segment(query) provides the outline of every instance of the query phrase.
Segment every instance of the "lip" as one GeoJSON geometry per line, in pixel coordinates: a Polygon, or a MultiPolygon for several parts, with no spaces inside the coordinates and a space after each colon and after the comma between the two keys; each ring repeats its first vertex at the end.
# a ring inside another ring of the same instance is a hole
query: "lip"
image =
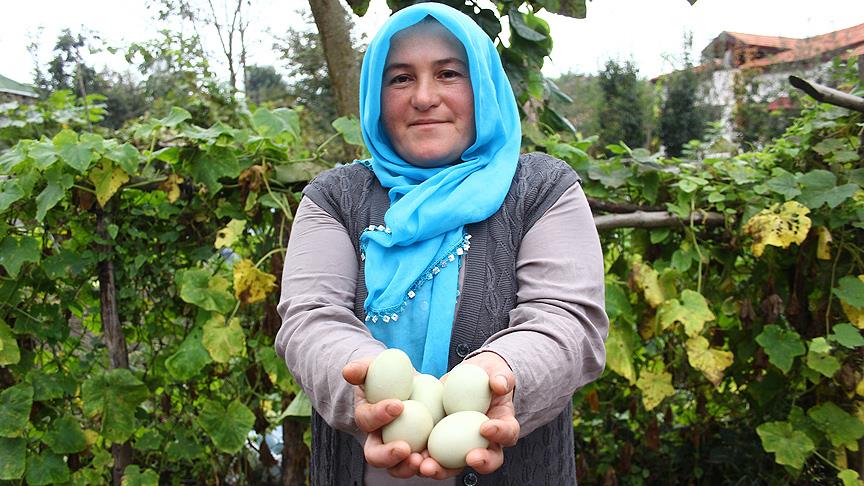
{"type": "Polygon", "coordinates": [[[447,123],[447,122],[443,120],[431,119],[419,119],[421,120],[416,120],[410,123],[409,126],[418,126],[431,125],[447,123]]]}

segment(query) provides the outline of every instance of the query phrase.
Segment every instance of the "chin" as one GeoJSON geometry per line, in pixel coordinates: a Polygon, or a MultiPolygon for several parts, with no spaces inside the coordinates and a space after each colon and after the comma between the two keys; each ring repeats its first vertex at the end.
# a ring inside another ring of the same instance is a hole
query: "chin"
{"type": "Polygon", "coordinates": [[[406,158],[406,161],[413,165],[420,167],[429,168],[438,167],[450,164],[460,160],[460,154],[446,153],[440,153],[438,154],[420,154],[412,155],[410,158],[406,158]]]}

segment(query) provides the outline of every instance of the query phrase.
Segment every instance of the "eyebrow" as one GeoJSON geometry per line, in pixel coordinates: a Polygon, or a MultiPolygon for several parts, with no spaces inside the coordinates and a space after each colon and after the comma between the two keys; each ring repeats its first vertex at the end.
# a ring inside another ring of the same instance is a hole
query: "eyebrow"
{"type": "MultiPolygon", "coordinates": [[[[438,66],[445,65],[451,63],[457,63],[463,66],[467,67],[467,64],[459,58],[449,57],[434,61],[434,65],[438,66]]],[[[385,66],[384,72],[386,72],[395,69],[407,69],[412,67],[412,63],[392,63],[385,66]]]]}

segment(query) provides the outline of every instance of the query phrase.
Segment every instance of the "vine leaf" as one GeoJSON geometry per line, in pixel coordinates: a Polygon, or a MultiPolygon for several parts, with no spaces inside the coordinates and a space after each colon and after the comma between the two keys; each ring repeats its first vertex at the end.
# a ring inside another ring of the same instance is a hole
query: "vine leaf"
{"type": "Polygon", "coordinates": [[[753,254],[757,257],[761,256],[767,245],[787,248],[793,243],[799,244],[804,241],[809,231],[811,224],[810,218],[806,216],[810,211],[807,207],[795,201],[788,201],[782,205],[775,204],[766,209],[761,211],[748,220],[743,229],[744,234],[751,235],[753,239],[752,248],[753,254]]]}
{"type": "Polygon", "coordinates": [[[795,357],[805,354],[805,349],[800,337],[795,331],[785,330],[776,325],[769,325],[764,328],[762,332],[756,338],[757,343],[764,348],[768,356],[770,362],[785,373],[789,373],[795,357]]]}
{"type": "Polygon", "coordinates": [[[296,384],[284,361],[277,355],[273,347],[266,347],[257,351],[256,356],[257,361],[261,364],[270,381],[284,392],[288,394],[297,392],[299,388],[296,384]]]}
{"type": "Polygon", "coordinates": [[[623,322],[610,327],[608,338],[606,342],[606,349],[607,353],[606,362],[610,369],[626,379],[631,385],[636,383],[636,374],[633,362],[633,357],[635,349],[636,335],[630,324],[623,322]]]}
{"type": "Polygon", "coordinates": [[[62,166],[56,165],[50,168],[45,172],[46,186],[36,198],[37,211],[36,216],[37,221],[42,222],[48,211],[64,198],[66,191],[74,185],[74,180],[71,174],[64,173],[62,166]]]}
{"type": "Polygon", "coordinates": [[[70,454],[79,452],[83,450],[87,447],[87,441],[78,421],[75,417],[66,415],[54,421],[46,433],[42,440],[50,447],[52,451],[58,454],[70,454]]]}
{"type": "Polygon", "coordinates": [[[858,472],[850,469],[845,469],[837,474],[838,479],[842,481],[844,486],[858,486],[860,485],[858,472]]]}
{"type": "Polygon", "coordinates": [[[229,284],[226,279],[218,275],[211,277],[209,271],[202,269],[190,269],[178,272],[176,279],[181,299],[186,302],[197,306],[209,311],[224,313],[230,312],[234,305],[235,299],[227,290],[229,284]]]}
{"type": "Polygon", "coordinates": [[[47,373],[43,370],[39,368],[34,368],[29,371],[26,377],[26,381],[32,385],[34,390],[34,401],[44,401],[51,400],[74,394],[77,388],[77,383],[75,379],[60,373],[47,373]]]}
{"type": "Polygon", "coordinates": [[[73,131],[67,128],[60,131],[53,139],[54,148],[56,152],[66,164],[82,174],[86,172],[92,162],[97,156],[90,144],[84,143],[79,143],[78,135],[73,131]]]}
{"type": "Polygon", "coordinates": [[[70,472],[62,456],[60,456],[48,451],[44,451],[40,454],[27,456],[26,479],[28,485],[37,486],[68,482],[70,479],[70,472]]]}
{"type": "Polygon", "coordinates": [[[243,259],[235,264],[233,269],[235,297],[243,303],[248,304],[256,303],[264,300],[268,294],[277,288],[275,276],[257,269],[252,261],[248,259],[243,259]]]}
{"type": "Polygon", "coordinates": [[[16,279],[23,263],[35,263],[40,261],[40,245],[39,240],[31,237],[16,238],[12,236],[6,236],[0,243],[0,264],[4,267],[11,277],[16,279]]]}
{"type": "Polygon", "coordinates": [[[165,117],[156,121],[163,126],[172,128],[183,122],[192,118],[191,113],[184,109],[176,106],[172,106],[169,114],[165,117]]]}
{"type": "Polygon", "coordinates": [[[836,372],[840,369],[841,365],[840,361],[836,358],[830,355],[831,347],[824,337],[814,338],[810,343],[809,350],[806,358],[807,366],[816,371],[829,378],[833,377],[836,372]]]}
{"type": "Polygon", "coordinates": [[[232,219],[226,226],[218,231],[216,239],[214,243],[215,248],[232,247],[241,236],[246,223],[245,220],[232,219]]]}
{"type": "Polygon", "coordinates": [[[547,36],[543,33],[536,31],[529,25],[530,21],[534,19],[533,15],[521,13],[515,7],[511,7],[508,13],[508,18],[513,31],[520,37],[529,41],[538,42],[546,40],[547,36]]]}
{"type": "Polygon", "coordinates": [[[253,127],[261,136],[273,138],[285,134],[291,139],[298,137],[300,133],[299,116],[298,112],[287,108],[279,108],[271,111],[265,108],[259,108],[253,113],[252,122],[253,127]]]}
{"type": "Polygon", "coordinates": [[[633,266],[632,273],[633,279],[639,288],[643,291],[646,301],[650,306],[655,308],[662,304],[666,299],[664,292],[660,285],[657,271],[652,268],[646,263],[636,262],[633,266]]]}
{"type": "Polygon", "coordinates": [[[30,147],[27,154],[30,159],[32,159],[36,167],[41,170],[44,170],[52,166],[57,159],[57,153],[52,142],[38,142],[30,147]]]}
{"type": "Polygon", "coordinates": [[[643,403],[646,410],[651,410],[661,403],[665,398],[674,394],[675,390],[671,383],[672,375],[665,371],[657,373],[643,370],[640,374],[636,384],[643,394],[643,403]]]}
{"type": "Polygon", "coordinates": [[[666,329],[676,322],[681,322],[687,335],[691,337],[696,336],[701,333],[706,322],[713,320],[717,318],[709,308],[706,300],[701,294],[689,289],[685,289],[681,294],[681,300],[673,299],[664,302],[659,310],[658,315],[662,329],[666,329]]]}
{"type": "Polygon", "coordinates": [[[94,183],[96,196],[100,206],[104,208],[108,201],[117,191],[121,186],[129,180],[129,175],[119,167],[116,167],[106,159],[100,166],[90,171],[89,180],[94,183]]]}
{"type": "Polygon", "coordinates": [[[815,449],[815,445],[805,433],[793,429],[789,422],[769,422],[758,426],[756,430],[761,439],[763,448],[767,451],[775,454],[775,461],[780,464],[791,466],[796,469],[800,469],[809,454],[815,449]]]}
{"type": "Polygon", "coordinates": [[[197,328],[192,330],[175,353],[166,359],[165,364],[167,371],[177,380],[182,381],[186,381],[197,375],[204,367],[212,361],[209,353],[202,343],[202,333],[201,329],[197,328]]]}
{"type": "Polygon", "coordinates": [[[859,347],[864,346],[864,337],[862,337],[860,331],[848,323],[842,323],[834,326],[831,335],[829,335],[828,339],[838,344],[847,348],[852,349],[859,347]]]}
{"type": "Polygon", "coordinates": [[[201,153],[191,161],[190,174],[196,182],[203,183],[210,194],[215,194],[222,188],[222,184],[217,181],[222,177],[237,178],[241,172],[241,168],[235,152],[225,147],[214,146],[201,153]]]}
{"type": "Polygon", "coordinates": [[[14,179],[6,179],[0,183],[0,213],[6,211],[11,205],[25,196],[25,192],[18,181],[14,179]]]}
{"type": "Polygon", "coordinates": [[[172,173],[159,185],[160,189],[166,192],[168,202],[173,204],[175,202],[179,199],[181,192],[180,184],[184,183],[184,179],[176,174],[172,173]]]}
{"type": "Polygon", "coordinates": [[[220,403],[210,400],[205,400],[202,410],[198,418],[198,422],[211,438],[218,449],[227,453],[235,453],[245,444],[247,435],[254,424],[255,416],[246,406],[237,400],[232,401],[226,409],[220,403]]]}
{"type": "Polygon", "coordinates": [[[133,464],[126,467],[124,471],[121,486],[158,486],[159,482],[159,476],[155,471],[146,468],[142,471],[139,466],[133,464]]]}
{"type": "Polygon", "coordinates": [[[203,330],[202,343],[209,353],[213,360],[219,363],[227,363],[232,356],[241,355],[245,350],[245,336],[241,327],[239,318],[232,318],[230,322],[226,325],[224,316],[217,314],[210,318],[204,326],[203,330]]]}
{"type": "Polygon", "coordinates": [[[0,437],[19,437],[23,435],[30,415],[33,399],[33,387],[27,383],[23,383],[8,388],[0,394],[0,437]]]}
{"type": "Polygon", "coordinates": [[[11,329],[1,318],[0,321],[0,366],[6,366],[16,364],[20,361],[20,352],[16,338],[11,329]]]}
{"type": "Polygon", "coordinates": [[[817,227],[818,240],[816,257],[821,260],[831,260],[831,253],[830,246],[833,240],[829,229],[823,226],[817,227]]]}
{"type": "Polygon", "coordinates": [[[833,290],[834,294],[838,296],[841,300],[851,306],[859,308],[864,308],[864,275],[859,275],[858,278],[851,276],[846,276],[840,279],[838,287],[833,290]]]}
{"type": "Polygon", "coordinates": [[[783,195],[787,200],[791,200],[801,194],[797,181],[794,175],[780,168],[776,168],[771,172],[776,175],[767,181],[765,185],[770,190],[776,193],[783,195]]]}
{"type": "Polygon", "coordinates": [[[808,410],[808,415],[828,437],[833,446],[843,446],[852,451],[858,451],[858,439],[864,436],[864,423],[858,418],[846,412],[832,402],[824,402],[808,410]]]}
{"type": "Polygon", "coordinates": [[[169,442],[165,450],[166,455],[172,460],[177,461],[187,460],[192,461],[199,458],[204,452],[204,448],[200,445],[196,439],[196,435],[185,428],[181,428],[175,431],[175,440],[169,442]]]}
{"type": "Polygon", "coordinates": [[[733,354],[730,352],[710,348],[708,340],[701,336],[693,336],[686,343],[686,348],[690,365],[701,371],[710,382],[718,386],[722,380],[724,370],[730,366],[733,362],[733,354]]]}
{"type": "Polygon", "coordinates": [[[0,480],[15,480],[23,477],[25,470],[26,444],[28,442],[23,438],[10,438],[0,437],[0,480]]]}
{"type": "Polygon", "coordinates": [[[349,117],[342,116],[338,118],[331,123],[331,125],[342,137],[346,143],[357,146],[365,146],[363,139],[359,120],[353,116],[349,117]]]}
{"type": "Polygon", "coordinates": [[[138,174],[138,167],[140,158],[140,154],[134,146],[128,143],[121,144],[123,145],[116,144],[112,145],[110,149],[104,154],[105,158],[117,163],[122,170],[129,175],[134,175],[138,174]]]}
{"type": "Polygon", "coordinates": [[[136,429],[135,411],[138,405],[148,397],[149,391],[145,385],[127,369],[120,368],[109,370],[91,377],[83,383],[81,391],[84,413],[89,417],[102,416],[101,432],[104,437],[113,442],[126,442],[136,429]]]}

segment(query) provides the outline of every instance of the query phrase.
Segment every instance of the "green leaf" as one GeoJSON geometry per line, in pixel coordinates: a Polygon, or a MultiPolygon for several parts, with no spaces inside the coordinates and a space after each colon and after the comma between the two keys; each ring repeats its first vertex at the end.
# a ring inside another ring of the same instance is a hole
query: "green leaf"
{"type": "Polygon", "coordinates": [[[252,117],[252,124],[254,129],[263,137],[276,137],[282,134],[289,134],[291,140],[299,136],[299,115],[296,111],[285,108],[280,108],[272,111],[265,108],[257,108],[252,117]]]}
{"type": "Polygon", "coordinates": [[[5,389],[0,395],[0,437],[18,437],[22,436],[28,423],[33,401],[33,387],[27,383],[22,383],[5,389]]]}
{"type": "Polygon", "coordinates": [[[32,385],[34,390],[33,401],[46,401],[61,398],[72,395],[76,392],[77,382],[71,377],[58,373],[46,373],[43,369],[35,368],[27,372],[26,381],[32,385]]]}
{"type": "Polygon", "coordinates": [[[39,486],[66,482],[70,480],[70,472],[66,464],[63,459],[63,457],[47,451],[43,451],[40,455],[32,455],[27,457],[26,478],[28,485],[33,486],[39,486]]]}
{"type": "Polygon", "coordinates": [[[115,162],[129,175],[137,175],[140,155],[137,149],[130,144],[126,143],[114,147],[104,154],[105,158],[115,162]]]}
{"type": "Polygon", "coordinates": [[[812,147],[812,151],[813,150],[823,156],[828,154],[845,148],[849,145],[847,140],[838,138],[828,138],[821,141],[812,147]]]}
{"type": "Polygon", "coordinates": [[[134,447],[136,450],[144,452],[162,450],[162,435],[154,429],[148,429],[138,438],[134,441],[134,447]]]}
{"type": "Polygon", "coordinates": [[[25,196],[25,193],[17,179],[8,179],[0,182],[0,213],[6,211],[11,205],[25,196]]]}
{"type": "Polygon", "coordinates": [[[351,8],[353,12],[356,16],[360,17],[364,16],[369,6],[370,0],[346,0],[348,4],[351,8]]]}
{"type": "Polygon", "coordinates": [[[192,118],[192,115],[185,109],[174,106],[166,117],[158,120],[158,123],[166,127],[174,127],[179,124],[183,122],[192,118]]]}
{"type": "Polygon", "coordinates": [[[247,435],[254,425],[255,416],[247,407],[237,400],[232,401],[226,408],[216,401],[206,400],[198,417],[198,422],[211,438],[218,449],[227,453],[234,453],[241,449],[245,443],[247,435]]]}
{"type": "Polygon", "coordinates": [[[805,348],[799,335],[794,331],[781,329],[778,325],[769,325],[764,328],[762,333],[756,337],[756,341],[764,348],[769,357],[769,361],[785,373],[790,370],[795,357],[805,354],[805,348]]]}
{"type": "Polygon", "coordinates": [[[585,19],[587,15],[587,11],[586,0],[560,0],[560,6],[556,11],[552,12],[550,9],[550,12],[569,17],[580,19],[585,19]]]}
{"type": "Polygon", "coordinates": [[[0,366],[6,366],[16,364],[20,361],[20,352],[15,335],[13,333],[10,327],[0,317],[0,366]]]}
{"type": "Polygon", "coordinates": [[[204,326],[203,330],[202,343],[207,350],[214,361],[221,363],[227,363],[232,356],[241,355],[245,350],[245,335],[241,326],[239,318],[232,318],[228,325],[225,324],[225,317],[221,315],[214,315],[204,326]]]}
{"type": "Polygon", "coordinates": [[[301,390],[297,392],[294,398],[284,412],[280,415],[280,421],[289,418],[303,420],[309,419],[311,417],[312,409],[311,402],[308,396],[301,390]]]}
{"type": "Polygon", "coordinates": [[[52,451],[58,454],[67,454],[76,453],[84,450],[87,446],[86,438],[76,418],[66,415],[54,421],[49,428],[42,440],[50,447],[52,451]]]}
{"type": "Polygon", "coordinates": [[[810,343],[809,350],[806,358],[807,366],[816,371],[829,378],[833,377],[841,365],[838,359],[830,355],[831,347],[824,337],[814,338],[810,343]]]}
{"type": "Polygon", "coordinates": [[[147,398],[149,392],[146,386],[127,369],[120,368],[104,372],[90,377],[83,384],[81,393],[84,412],[89,418],[101,414],[102,418],[101,434],[113,442],[126,442],[136,429],[135,414],[136,407],[147,398]]]}
{"type": "Polygon", "coordinates": [[[207,350],[202,344],[202,330],[195,328],[185,339],[178,350],[166,360],[165,365],[171,375],[178,381],[187,381],[195,376],[208,364],[212,361],[207,350]]]}
{"type": "Polygon", "coordinates": [[[299,389],[294,380],[284,361],[278,356],[273,348],[268,346],[257,351],[256,356],[257,361],[261,364],[268,377],[272,383],[280,388],[284,393],[295,393],[299,389]]]}
{"type": "Polygon", "coordinates": [[[274,166],[275,172],[274,176],[277,181],[287,184],[298,182],[302,182],[309,181],[322,172],[331,168],[331,167],[321,162],[313,161],[303,161],[299,162],[293,162],[280,164],[274,166]]]}
{"type": "Polygon", "coordinates": [[[836,295],[847,304],[859,308],[864,308],[864,282],[853,276],[845,276],[839,280],[838,287],[833,290],[834,294],[836,295]]]}
{"type": "Polygon", "coordinates": [[[23,264],[28,262],[33,263],[39,262],[40,258],[40,243],[36,238],[28,237],[19,238],[8,236],[0,240],[0,263],[6,270],[11,277],[16,278],[23,264]]]}
{"type": "Polygon", "coordinates": [[[838,479],[839,479],[843,482],[843,486],[859,486],[859,476],[857,472],[853,470],[849,469],[845,469],[837,474],[838,479]]]}
{"type": "Polygon", "coordinates": [[[44,170],[52,166],[57,159],[57,153],[53,145],[47,142],[40,142],[31,146],[28,151],[28,156],[33,160],[36,167],[40,170],[44,170]]]}
{"type": "Polygon", "coordinates": [[[512,29],[518,36],[524,39],[535,42],[543,41],[547,39],[546,35],[531,28],[528,24],[527,17],[531,14],[525,14],[518,11],[515,7],[511,7],[508,13],[508,18],[512,29]]]}
{"type": "Polygon", "coordinates": [[[181,428],[175,431],[175,439],[169,443],[164,451],[170,460],[177,461],[187,460],[192,461],[199,458],[204,454],[205,450],[197,441],[194,434],[185,428],[181,428]]]}
{"type": "Polygon", "coordinates": [[[79,143],[78,137],[74,131],[68,129],[64,129],[53,138],[54,147],[56,152],[65,163],[80,173],[86,172],[91,162],[95,159],[97,155],[89,144],[79,143]]]}
{"type": "Polygon", "coordinates": [[[795,176],[788,172],[782,171],[780,174],[770,179],[766,182],[766,186],[773,192],[783,195],[788,200],[793,199],[802,193],[798,187],[798,184],[795,176]]]}
{"type": "Polygon", "coordinates": [[[808,415],[827,436],[834,446],[843,446],[852,451],[858,451],[858,439],[864,436],[864,423],[857,417],[846,412],[832,402],[825,402],[814,407],[808,410],[808,415]]]}
{"type": "Polygon", "coordinates": [[[835,208],[851,197],[858,191],[858,186],[855,184],[850,183],[835,187],[822,194],[822,198],[830,208],[835,208]]]}
{"type": "Polygon", "coordinates": [[[241,171],[239,162],[234,152],[227,148],[215,146],[201,153],[191,162],[190,173],[196,182],[203,183],[211,194],[215,194],[221,189],[222,184],[217,181],[222,177],[237,178],[241,171]]]}
{"type": "Polygon", "coordinates": [[[23,145],[20,143],[14,147],[0,154],[0,174],[11,174],[13,169],[17,167],[20,163],[25,161],[27,158],[22,150],[23,145]]]}
{"type": "Polygon", "coordinates": [[[680,302],[676,299],[669,300],[663,303],[658,312],[661,328],[666,329],[676,322],[682,323],[686,334],[692,337],[701,333],[706,322],[716,319],[716,317],[710,309],[704,297],[699,293],[689,289],[685,289],[681,294],[681,298],[680,302]]]}
{"type": "Polygon", "coordinates": [[[23,438],[8,438],[0,437],[0,480],[15,480],[23,477],[25,470],[26,444],[28,442],[23,438]]]}
{"type": "Polygon", "coordinates": [[[158,486],[159,482],[159,477],[157,473],[150,469],[145,469],[142,471],[138,465],[130,465],[125,468],[122,481],[120,486],[158,486]]]}
{"type": "Polygon", "coordinates": [[[180,297],[184,301],[210,311],[226,314],[232,310],[235,303],[235,298],[228,290],[229,284],[227,280],[217,275],[211,278],[210,272],[204,269],[189,269],[178,272],[176,279],[180,297]]]}
{"type": "Polygon", "coordinates": [[[42,222],[47,212],[66,196],[66,191],[74,185],[74,178],[69,174],[64,173],[62,166],[54,165],[46,172],[45,177],[47,181],[47,185],[40,194],[36,197],[37,209],[36,217],[37,221],[42,222]]]}
{"type": "Polygon", "coordinates": [[[628,380],[631,385],[636,384],[636,372],[634,367],[633,358],[635,349],[638,342],[638,337],[629,323],[624,322],[610,326],[608,338],[606,342],[606,350],[607,354],[606,361],[608,367],[613,371],[628,380]]]}
{"type": "Polygon", "coordinates": [[[154,152],[151,155],[151,159],[157,160],[161,160],[170,164],[176,164],[180,160],[180,156],[181,152],[179,147],[173,146],[171,147],[167,147],[154,152]]]}
{"type": "Polygon", "coordinates": [[[852,349],[859,347],[864,346],[864,337],[861,336],[861,331],[848,323],[834,325],[832,335],[829,335],[828,339],[841,345],[847,348],[852,349]]]}
{"type": "Polygon", "coordinates": [[[331,123],[332,127],[340,134],[346,143],[358,146],[364,146],[359,120],[353,116],[349,117],[342,116],[338,118],[331,123]]]}
{"type": "Polygon", "coordinates": [[[777,463],[790,466],[796,469],[801,469],[806,459],[815,448],[814,444],[807,435],[802,432],[794,430],[788,422],[769,422],[758,426],[756,430],[761,439],[763,448],[767,451],[775,454],[775,459],[777,463]]]}

